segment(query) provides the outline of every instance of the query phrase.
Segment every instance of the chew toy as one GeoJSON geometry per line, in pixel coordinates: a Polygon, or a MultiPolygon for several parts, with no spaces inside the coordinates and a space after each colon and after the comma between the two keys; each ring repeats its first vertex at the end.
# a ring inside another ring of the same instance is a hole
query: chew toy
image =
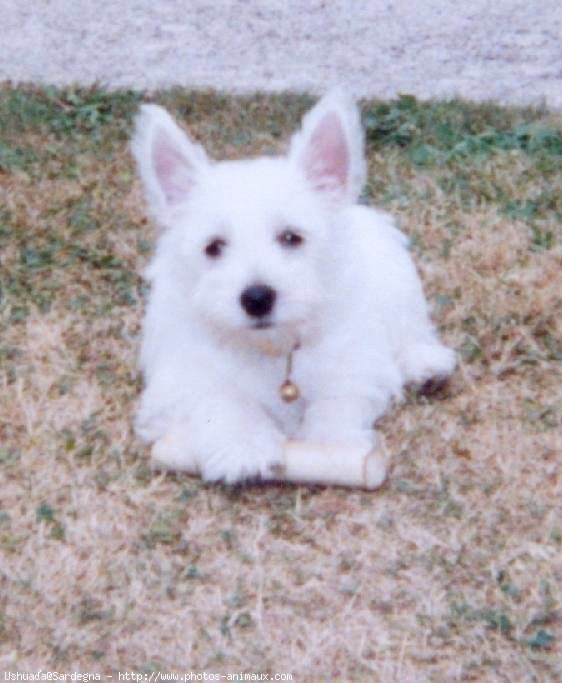
{"type": "MultiPolygon", "coordinates": [[[[361,488],[372,490],[381,486],[386,477],[388,457],[382,445],[376,448],[358,448],[354,445],[332,445],[328,446],[299,441],[288,441],[285,446],[283,462],[279,465],[271,476],[271,480],[299,483],[330,485],[361,488]]],[[[185,450],[185,440],[172,433],[156,441],[152,449],[152,466],[157,469],[165,469],[181,471],[194,475],[201,474],[196,455],[185,450]]]]}

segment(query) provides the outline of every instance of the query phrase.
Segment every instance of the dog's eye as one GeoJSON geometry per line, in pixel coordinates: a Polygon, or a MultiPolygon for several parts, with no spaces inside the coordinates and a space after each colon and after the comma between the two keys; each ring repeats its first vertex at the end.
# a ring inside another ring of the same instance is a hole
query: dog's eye
{"type": "Polygon", "coordinates": [[[285,229],[277,235],[277,240],[281,246],[290,248],[294,248],[299,246],[303,244],[304,240],[303,236],[294,230],[290,229],[285,229]]]}
{"type": "Polygon", "coordinates": [[[226,246],[226,241],[221,238],[214,238],[207,244],[204,250],[206,255],[210,258],[217,258],[221,256],[223,251],[226,246]]]}

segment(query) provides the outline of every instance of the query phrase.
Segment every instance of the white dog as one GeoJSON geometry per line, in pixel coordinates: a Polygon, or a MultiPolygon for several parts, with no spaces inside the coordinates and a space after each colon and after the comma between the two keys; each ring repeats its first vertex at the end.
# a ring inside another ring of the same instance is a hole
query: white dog
{"type": "MultiPolygon", "coordinates": [[[[162,231],[148,273],[152,286],[144,327],[141,362],[146,384],[136,424],[138,435],[152,442],[172,431],[181,434],[186,459],[196,457],[203,478],[233,482],[249,478],[269,479],[280,461],[283,444],[289,436],[326,444],[349,443],[363,446],[376,439],[373,424],[407,384],[449,375],[455,365],[454,354],[440,343],[430,322],[421,285],[407,248],[409,243],[388,214],[355,204],[366,176],[362,134],[357,107],[338,89],[327,95],[307,114],[285,157],[215,162],[177,126],[163,108],[145,104],[138,118],[132,147],[152,212],[162,231]]],[[[171,466],[182,470],[182,448],[171,466]]]]}

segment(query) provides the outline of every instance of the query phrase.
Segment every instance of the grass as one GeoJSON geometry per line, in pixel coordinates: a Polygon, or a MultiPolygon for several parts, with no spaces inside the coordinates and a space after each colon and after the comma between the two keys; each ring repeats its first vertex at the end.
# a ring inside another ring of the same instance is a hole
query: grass
{"type": "MultiPolygon", "coordinates": [[[[275,486],[230,489],[205,485],[188,477],[151,474],[147,451],[131,435],[131,420],[140,388],[136,359],[145,288],[141,275],[154,241],[127,149],[132,117],[142,97],[139,93],[2,87],[0,97],[0,668],[13,671],[152,672],[179,671],[293,673],[293,680],[462,681],[554,681],[562,676],[562,531],[560,474],[562,446],[562,118],[553,112],[453,102],[420,103],[407,95],[394,102],[363,102],[370,179],[363,197],[395,213],[413,240],[415,258],[444,339],[458,351],[459,365],[450,385],[430,399],[411,392],[406,403],[384,417],[379,426],[394,457],[388,483],[378,492],[275,486]]],[[[156,95],[217,158],[279,151],[312,99],[301,95],[258,95],[246,98],[177,90],[156,95]]]]}

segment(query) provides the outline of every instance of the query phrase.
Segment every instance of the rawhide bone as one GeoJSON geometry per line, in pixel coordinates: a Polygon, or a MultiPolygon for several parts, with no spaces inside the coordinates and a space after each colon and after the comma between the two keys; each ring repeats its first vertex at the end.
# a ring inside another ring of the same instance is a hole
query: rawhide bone
{"type": "MultiPolygon", "coordinates": [[[[385,479],[388,459],[384,446],[359,448],[355,445],[332,445],[328,446],[300,441],[286,441],[283,462],[271,476],[271,481],[283,481],[287,482],[355,487],[372,490],[381,486],[385,479]]],[[[200,475],[200,469],[196,455],[185,449],[185,439],[171,433],[155,442],[152,449],[152,466],[156,469],[181,471],[194,475],[200,475]]]]}

